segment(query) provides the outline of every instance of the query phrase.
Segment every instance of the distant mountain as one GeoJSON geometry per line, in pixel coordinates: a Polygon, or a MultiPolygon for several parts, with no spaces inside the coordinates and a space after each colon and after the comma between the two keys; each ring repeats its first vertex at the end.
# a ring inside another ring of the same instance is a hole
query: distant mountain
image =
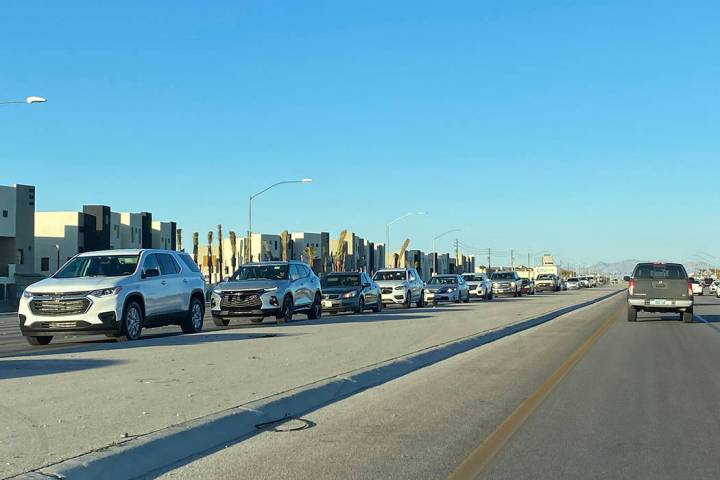
{"type": "MultiPolygon", "coordinates": [[[[616,262],[599,262],[589,267],[588,266],[588,271],[600,273],[622,275],[631,274],[637,263],[652,261],[650,260],[629,259],[616,262]]],[[[706,262],[698,262],[693,261],[689,262],[684,262],[685,269],[691,274],[713,268],[713,266],[706,262]]],[[[664,262],[668,260],[660,260],[664,262]]]]}

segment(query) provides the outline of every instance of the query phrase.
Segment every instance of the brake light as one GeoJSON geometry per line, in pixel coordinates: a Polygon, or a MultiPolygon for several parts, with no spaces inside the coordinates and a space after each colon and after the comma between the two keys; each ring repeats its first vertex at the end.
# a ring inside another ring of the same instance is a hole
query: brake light
{"type": "Polygon", "coordinates": [[[631,295],[632,297],[634,290],[634,279],[630,279],[628,283],[628,287],[629,295],[631,295]]]}
{"type": "Polygon", "coordinates": [[[693,293],[692,282],[688,282],[688,296],[692,297],[693,295],[693,293]]]}

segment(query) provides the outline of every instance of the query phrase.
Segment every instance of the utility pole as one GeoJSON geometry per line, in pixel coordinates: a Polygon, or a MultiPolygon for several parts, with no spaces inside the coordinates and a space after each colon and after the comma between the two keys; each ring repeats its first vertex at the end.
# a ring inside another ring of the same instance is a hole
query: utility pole
{"type": "Polygon", "coordinates": [[[528,252],[527,257],[527,263],[528,277],[531,278],[532,278],[531,274],[530,273],[530,255],[528,252]]]}
{"type": "Polygon", "coordinates": [[[514,271],[514,251],[512,248],[510,252],[511,256],[511,270],[514,271]]]}
{"type": "Polygon", "coordinates": [[[488,258],[487,268],[487,272],[485,273],[489,274],[490,273],[491,265],[491,248],[488,248],[488,255],[487,260],[488,258]]]}

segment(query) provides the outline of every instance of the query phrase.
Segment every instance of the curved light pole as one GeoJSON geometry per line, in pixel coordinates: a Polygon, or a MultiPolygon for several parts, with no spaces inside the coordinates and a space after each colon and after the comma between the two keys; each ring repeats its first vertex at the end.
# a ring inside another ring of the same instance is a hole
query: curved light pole
{"type": "Polygon", "coordinates": [[[45,98],[37,96],[28,96],[24,100],[4,101],[0,101],[0,105],[5,104],[23,104],[44,103],[47,101],[45,98]]]}
{"type": "Polygon", "coordinates": [[[433,270],[436,275],[437,273],[437,257],[438,253],[436,247],[436,241],[440,238],[448,234],[455,232],[458,232],[462,229],[456,228],[455,228],[442,233],[438,235],[433,238],[433,252],[434,256],[433,261],[433,270]]]}
{"type": "Polygon", "coordinates": [[[410,216],[417,215],[424,215],[428,212],[409,212],[391,221],[386,224],[386,246],[385,248],[386,252],[385,259],[386,269],[389,263],[390,247],[390,226],[410,216]]]}
{"type": "Polygon", "coordinates": [[[249,205],[248,228],[248,256],[250,261],[252,261],[252,203],[253,199],[259,196],[269,190],[280,185],[287,184],[295,184],[299,183],[301,184],[312,183],[313,180],[310,178],[304,178],[300,180],[291,180],[281,181],[271,185],[255,194],[249,197],[249,205]]]}

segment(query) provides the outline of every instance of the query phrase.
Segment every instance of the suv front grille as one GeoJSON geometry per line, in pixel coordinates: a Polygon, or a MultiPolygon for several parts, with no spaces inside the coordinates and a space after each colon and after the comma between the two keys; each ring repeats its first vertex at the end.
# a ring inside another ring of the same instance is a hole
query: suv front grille
{"type": "Polygon", "coordinates": [[[223,292],[220,307],[223,308],[257,308],[262,306],[262,301],[260,297],[262,290],[258,291],[228,292],[223,292]]]}
{"type": "Polygon", "coordinates": [[[381,291],[382,294],[391,294],[393,291],[393,289],[391,288],[382,288],[381,291]]]}
{"type": "Polygon", "coordinates": [[[90,306],[91,302],[88,298],[76,298],[72,299],[66,299],[32,300],[29,304],[32,313],[36,315],[52,316],[77,315],[86,313],[90,306]]]}

